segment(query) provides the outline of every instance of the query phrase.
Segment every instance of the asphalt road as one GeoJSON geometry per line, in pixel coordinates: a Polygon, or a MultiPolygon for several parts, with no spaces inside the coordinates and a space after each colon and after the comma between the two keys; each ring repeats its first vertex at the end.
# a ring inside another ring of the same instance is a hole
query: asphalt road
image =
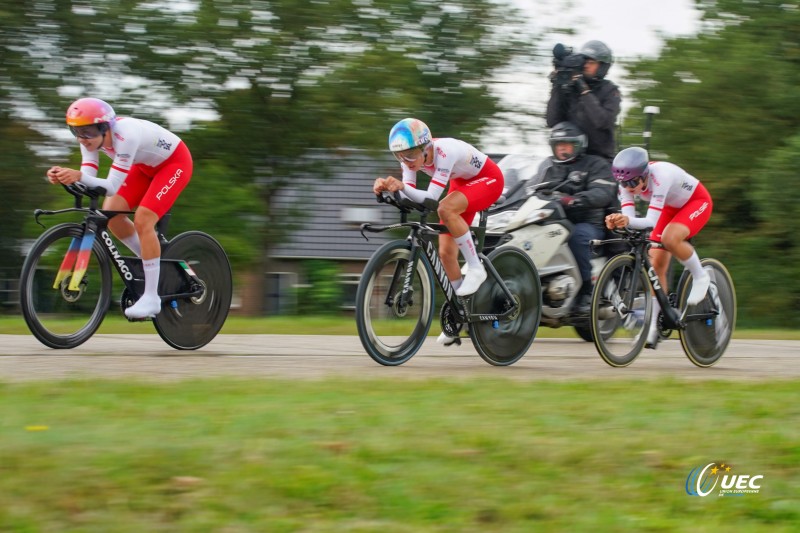
{"type": "Polygon", "coordinates": [[[800,341],[734,340],[718,363],[712,368],[696,368],[683,354],[679,341],[674,339],[661,343],[658,350],[645,350],[630,367],[612,368],[602,361],[592,344],[576,339],[537,339],[525,357],[511,367],[494,367],[481,360],[467,338],[462,346],[446,348],[437,345],[433,336],[410,361],[399,367],[384,367],[372,361],[365,353],[358,338],[353,336],[219,335],[212,343],[197,351],[180,351],[172,349],[156,335],[96,335],[80,347],[70,350],[53,350],[45,347],[30,335],[0,335],[0,381],[7,382],[56,379],[129,378],[160,381],[231,376],[244,378],[317,379],[336,376],[367,379],[376,378],[408,379],[489,377],[528,381],[545,380],[642,379],[673,378],[694,380],[768,381],[800,378],[800,341]]]}

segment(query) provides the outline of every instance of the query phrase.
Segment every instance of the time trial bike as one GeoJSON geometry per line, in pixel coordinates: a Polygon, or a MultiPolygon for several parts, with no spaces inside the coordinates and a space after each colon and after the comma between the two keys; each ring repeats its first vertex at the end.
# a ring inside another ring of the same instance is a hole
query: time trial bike
{"type": "Polygon", "coordinates": [[[458,297],[446,274],[432,238],[448,230],[441,224],[427,224],[427,216],[437,212],[438,201],[430,199],[420,204],[396,194],[383,192],[377,200],[400,209],[401,223],[386,225],[362,224],[361,232],[380,232],[392,230],[408,230],[408,237],[387,242],[375,251],[365,267],[358,286],[356,298],[356,319],[359,338],[370,357],[380,364],[394,366],[406,362],[422,347],[432,323],[435,312],[434,278],[444,294],[445,301],[439,313],[442,330],[450,336],[458,338],[465,326],[479,355],[489,364],[504,366],[518,361],[528,350],[536,335],[541,317],[541,284],[536,268],[526,253],[512,246],[499,247],[487,256],[481,254],[486,224],[486,213],[482,211],[479,226],[471,229],[488,276],[476,293],[467,297],[458,297]],[[408,215],[413,212],[419,213],[419,221],[408,221],[408,215]]]}
{"type": "MultiPolygon", "coordinates": [[[[129,211],[112,211],[98,208],[99,199],[106,194],[102,187],[91,188],[77,182],[64,187],[74,198],[74,207],[53,211],[38,209],[34,212],[35,221],[41,225],[39,217],[74,212],[83,213],[82,223],[63,223],[49,228],[34,242],[23,264],[20,282],[20,303],[23,316],[33,335],[46,346],[58,349],[74,348],[87,340],[97,331],[110,307],[113,289],[112,266],[116,271],[123,285],[119,308],[123,311],[137,301],[144,291],[144,274],[141,258],[122,255],[108,229],[108,219],[120,214],[133,214],[129,211]],[[89,207],[83,207],[83,198],[89,198],[89,207]]],[[[232,274],[230,264],[223,248],[212,236],[199,231],[188,231],[168,240],[164,235],[169,216],[165,215],[157,227],[162,250],[159,289],[163,310],[152,319],[156,330],[165,342],[176,349],[192,350],[206,345],[218,334],[228,315],[232,296],[232,274]]]]}
{"type": "Polygon", "coordinates": [[[614,367],[623,367],[632,363],[641,352],[645,344],[653,308],[651,293],[655,295],[661,308],[658,319],[659,339],[668,339],[673,330],[677,330],[683,350],[691,362],[700,367],[710,367],[722,357],[732,336],[736,322],[737,306],[733,280],[724,265],[714,258],[701,259],[701,264],[712,279],[705,299],[695,305],[687,305],[686,301],[691,290],[692,278],[688,270],[684,270],[677,284],[676,292],[668,294],[661,284],[648,256],[649,247],[659,245],[649,240],[650,229],[638,230],[623,228],[614,230],[620,238],[592,241],[592,246],[623,242],[630,248],[629,252],[618,255],[608,261],[600,273],[593,292],[591,311],[591,323],[595,346],[605,362],[614,367]]]}

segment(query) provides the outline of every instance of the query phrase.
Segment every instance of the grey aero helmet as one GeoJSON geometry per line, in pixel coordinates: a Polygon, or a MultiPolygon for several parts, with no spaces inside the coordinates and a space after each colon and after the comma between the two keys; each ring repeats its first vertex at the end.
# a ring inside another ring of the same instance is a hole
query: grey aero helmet
{"type": "Polygon", "coordinates": [[[552,128],[549,139],[549,142],[553,156],[552,161],[557,164],[569,163],[579,158],[584,152],[588,145],[588,141],[587,137],[577,126],[570,122],[565,121],[558,124],[552,128]],[[572,157],[562,161],[557,158],[555,152],[556,144],[563,142],[574,144],[574,149],[572,157]]]}
{"type": "Polygon", "coordinates": [[[615,157],[612,163],[612,172],[615,179],[619,182],[628,181],[640,177],[647,179],[649,172],[649,157],[648,153],[644,148],[638,147],[629,147],[619,152],[615,157]]]}
{"type": "Polygon", "coordinates": [[[600,79],[604,78],[613,62],[613,55],[611,49],[603,42],[596,40],[591,40],[584,44],[578,53],[586,57],[597,61],[601,64],[598,69],[596,77],[600,79]]]}

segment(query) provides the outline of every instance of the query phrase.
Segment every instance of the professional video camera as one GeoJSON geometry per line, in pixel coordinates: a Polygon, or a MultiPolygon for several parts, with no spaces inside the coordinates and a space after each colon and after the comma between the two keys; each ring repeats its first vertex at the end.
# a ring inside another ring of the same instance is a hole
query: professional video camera
{"type": "Polygon", "coordinates": [[[554,46],[553,50],[555,73],[554,83],[563,90],[566,91],[570,89],[573,76],[582,73],[586,57],[581,54],[573,53],[573,48],[559,43],[554,46]]]}

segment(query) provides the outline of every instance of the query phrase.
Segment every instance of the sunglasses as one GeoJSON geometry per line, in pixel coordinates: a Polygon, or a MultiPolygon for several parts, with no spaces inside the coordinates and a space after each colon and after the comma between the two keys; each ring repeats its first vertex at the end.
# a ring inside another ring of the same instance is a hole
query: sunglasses
{"type": "Polygon", "coordinates": [[[394,157],[401,162],[415,162],[422,152],[420,149],[414,148],[414,149],[401,152],[393,152],[394,157]]]}
{"type": "Polygon", "coordinates": [[[633,178],[629,180],[622,181],[621,180],[620,185],[625,188],[634,188],[639,185],[639,184],[642,179],[641,175],[640,177],[633,178]]]}
{"type": "Polygon", "coordinates": [[[76,138],[83,139],[91,139],[96,138],[104,134],[105,130],[101,125],[97,124],[90,124],[92,125],[76,126],[69,126],[70,131],[76,138]]]}

